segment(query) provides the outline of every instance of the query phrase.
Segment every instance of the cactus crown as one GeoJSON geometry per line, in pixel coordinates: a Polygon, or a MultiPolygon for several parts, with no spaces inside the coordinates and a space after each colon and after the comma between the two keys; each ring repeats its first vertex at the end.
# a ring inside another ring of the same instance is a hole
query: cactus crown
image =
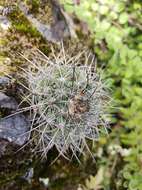
{"type": "Polygon", "coordinates": [[[36,149],[40,150],[45,155],[54,145],[61,155],[67,158],[68,157],[67,153],[69,149],[77,159],[77,152],[84,153],[85,147],[89,152],[89,148],[86,142],[88,138],[92,141],[96,141],[99,137],[100,131],[107,132],[107,126],[108,124],[106,120],[106,109],[108,105],[108,95],[105,84],[102,80],[101,75],[96,73],[96,65],[93,58],[90,60],[91,54],[81,53],[76,56],[71,57],[66,54],[64,49],[62,46],[61,52],[55,55],[53,50],[53,57],[49,58],[39,51],[33,52],[34,56],[31,61],[27,59],[29,63],[29,71],[25,70],[29,91],[28,100],[31,108],[34,114],[31,130],[35,133],[32,138],[36,137],[37,143],[36,149]],[[81,58],[83,54],[83,61],[81,64],[81,58]]]}

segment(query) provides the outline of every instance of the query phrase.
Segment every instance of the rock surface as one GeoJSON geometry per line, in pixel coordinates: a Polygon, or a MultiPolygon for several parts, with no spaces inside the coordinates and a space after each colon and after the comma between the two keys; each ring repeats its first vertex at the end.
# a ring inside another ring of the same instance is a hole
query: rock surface
{"type": "Polygon", "coordinates": [[[40,21],[37,20],[33,15],[28,13],[28,9],[25,5],[25,4],[20,2],[19,5],[19,9],[23,12],[25,16],[29,21],[39,32],[47,41],[52,42],[58,44],[66,37],[71,37],[69,36],[76,38],[77,36],[75,32],[75,29],[74,24],[72,20],[63,10],[58,4],[55,0],[51,2],[55,5],[54,6],[55,11],[56,14],[60,12],[60,16],[59,15],[54,17],[56,17],[55,21],[53,25],[45,24],[44,24],[40,21]],[[62,17],[61,16],[65,18],[63,19],[57,19],[57,17],[62,17]]]}
{"type": "Polygon", "coordinates": [[[4,16],[0,15],[0,29],[4,30],[8,30],[11,26],[11,24],[9,20],[8,20],[6,16],[4,16]]]}
{"type": "MultiPolygon", "coordinates": [[[[28,132],[29,128],[29,122],[26,118],[22,113],[16,113],[15,109],[16,110],[18,108],[18,104],[16,100],[12,97],[10,97],[5,94],[1,92],[0,93],[0,110],[2,113],[4,109],[8,110],[10,114],[6,117],[0,119],[0,140],[4,140],[10,143],[21,146],[28,140],[29,136],[28,132]],[[15,111],[15,113],[14,115],[11,111],[15,111]]],[[[3,150],[3,146],[4,145],[0,144],[0,150],[3,150]]]]}
{"type": "Polygon", "coordinates": [[[1,92],[0,93],[0,108],[5,108],[9,109],[16,110],[18,106],[18,104],[14,98],[12,97],[10,97],[1,92]]]}
{"type": "Polygon", "coordinates": [[[0,120],[0,138],[6,140],[15,144],[21,146],[28,140],[29,136],[28,132],[29,128],[29,124],[25,116],[21,114],[17,114],[15,115],[14,115],[4,118],[0,120]]]}
{"type": "Polygon", "coordinates": [[[0,86],[4,86],[9,84],[10,83],[10,79],[7,77],[0,77],[0,86]]]}

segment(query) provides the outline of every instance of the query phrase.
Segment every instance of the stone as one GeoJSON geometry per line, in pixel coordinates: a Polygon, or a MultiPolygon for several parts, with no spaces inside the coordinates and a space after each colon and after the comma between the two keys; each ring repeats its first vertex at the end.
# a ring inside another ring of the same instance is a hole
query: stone
{"type": "Polygon", "coordinates": [[[9,84],[10,83],[10,79],[7,77],[0,77],[0,86],[4,86],[9,84]]]}
{"type": "Polygon", "coordinates": [[[9,29],[11,27],[11,23],[6,16],[4,16],[0,15],[0,28],[5,31],[9,29]]]}
{"type": "Polygon", "coordinates": [[[21,146],[25,144],[29,138],[29,132],[28,134],[29,128],[29,122],[23,114],[14,113],[16,114],[14,115],[8,116],[4,118],[0,119],[0,139],[2,139],[6,140],[11,143],[15,143],[13,144],[17,145],[21,146]]]}
{"type": "Polygon", "coordinates": [[[0,108],[5,108],[13,110],[16,110],[18,106],[18,104],[14,98],[12,97],[10,97],[1,92],[0,93],[0,108]]]}

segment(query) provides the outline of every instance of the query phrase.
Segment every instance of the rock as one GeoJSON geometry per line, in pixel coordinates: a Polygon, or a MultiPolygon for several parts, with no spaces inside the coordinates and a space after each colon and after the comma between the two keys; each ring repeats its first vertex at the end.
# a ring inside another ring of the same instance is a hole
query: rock
{"type": "Polygon", "coordinates": [[[49,184],[49,178],[39,178],[39,181],[43,183],[44,187],[47,188],[49,184]]]}
{"type": "Polygon", "coordinates": [[[6,31],[7,30],[11,27],[11,22],[6,18],[8,17],[0,15],[0,27],[1,29],[6,31]]]}
{"type": "Polygon", "coordinates": [[[18,106],[18,104],[14,98],[12,97],[10,97],[1,92],[0,93],[0,108],[5,108],[13,110],[16,110],[18,106]]]}
{"type": "Polygon", "coordinates": [[[62,38],[69,37],[74,37],[76,38],[77,36],[75,32],[75,28],[74,24],[72,20],[69,16],[59,5],[57,1],[52,1],[52,2],[54,6],[55,11],[53,12],[60,14],[56,17],[64,17],[64,19],[60,19],[60,20],[56,18],[55,24],[51,25],[44,24],[39,21],[31,14],[30,15],[28,9],[24,3],[20,2],[18,5],[20,9],[24,14],[25,16],[29,21],[39,32],[43,37],[44,38],[48,41],[58,44],[64,39],[62,38]]]}
{"type": "MultiPolygon", "coordinates": [[[[77,35],[75,31],[76,29],[76,27],[70,15],[69,17],[69,14],[65,11],[64,11],[63,7],[60,5],[59,0],[52,0],[53,8],[54,15],[56,15],[56,20],[55,24],[56,22],[55,26],[56,24],[58,29],[58,26],[59,28],[58,23],[64,25],[64,29],[62,25],[62,28],[60,27],[59,33],[62,31],[63,34],[62,35],[60,39],[60,40],[64,37],[68,37],[70,36],[72,38],[77,38],[77,35]],[[61,19],[62,16],[65,19],[61,19]]],[[[60,38],[60,34],[59,34],[59,35],[60,38]]]]}
{"type": "Polygon", "coordinates": [[[0,6],[0,14],[4,16],[5,16],[11,13],[15,8],[16,7],[12,7],[8,6],[6,7],[0,6]]]}
{"type": "Polygon", "coordinates": [[[0,158],[3,154],[4,156],[5,150],[6,152],[6,147],[8,143],[6,140],[1,139],[0,142],[0,158]]]}
{"type": "Polygon", "coordinates": [[[57,40],[58,41],[62,40],[65,36],[68,36],[68,30],[66,26],[64,21],[59,21],[53,25],[51,29],[51,31],[53,38],[57,40]]]}
{"type": "Polygon", "coordinates": [[[22,176],[22,179],[26,180],[28,183],[31,183],[34,173],[34,168],[28,168],[27,173],[26,171],[25,175],[22,176]]]}
{"type": "Polygon", "coordinates": [[[19,6],[19,9],[23,12],[25,16],[29,21],[39,32],[43,37],[44,38],[48,41],[55,43],[58,43],[57,39],[54,38],[52,34],[51,27],[52,26],[42,24],[42,23],[37,20],[33,15],[28,13],[28,9],[25,5],[24,3],[20,2],[18,6],[19,6]]]}
{"type": "Polygon", "coordinates": [[[10,83],[10,79],[7,77],[0,77],[0,86],[4,86],[9,84],[10,83]]]}
{"type": "MultiPolygon", "coordinates": [[[[27,141],[29,136],[28,133],[26,133],[29,129],[29,123],[25,116],[22,114],[15,113],[15,115],[11,115],[4,118],[0,119],[0,139],[3,139],[9,141],[7,142],[12,142],[17,145],[22,145],[27,141]]],[[[10,97],[1,92],[0,93],[0,108],[5,108],[11,110],[16,110],[18,106],[18,104],[16,101],[13,97],[10,97]]],[[[0,148],[1,150],[1,146],[0,148]]]]}
{"type": "Polygon", "coordinates": [[[29,123],[25,116],[22,114],[14,114],[16,115],[12,115],[5,118],[2,118],[0,121],[0,139],[3,139],[13,143],[16,145],[22,146],[29,138],[29,132],[28,134],[29,128],[29,123]]]}

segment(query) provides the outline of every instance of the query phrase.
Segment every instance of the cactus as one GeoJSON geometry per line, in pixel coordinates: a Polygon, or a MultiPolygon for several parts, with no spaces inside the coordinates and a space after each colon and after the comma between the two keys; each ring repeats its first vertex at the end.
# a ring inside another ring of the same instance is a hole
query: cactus
{"type": "Polygon", "coordinates": [[[42,155],[46,156],[48,151],[54,146],[55,146],[59,153],[61,155],[68,159],[68,151],[71,151],[73,155],[77,158],[78,153],[84,154],[84,150],[87,149],[91,154],[87,141],[91,140],[93,142],[99,139],[100,132],[107,132],[108,123],[106,118],[107,114],[107,109],[109,101],[107,87],[103,81],[101,74],[96,72],[96,65],[93,58],[91,58],[90,54],[83,52],[75,56],[70,57],[70,56],[66,54],[62,45],[61,51],[56,56],[53,50],[53,56],[49,58],[40,51],[33,52],[34,56],[31,60],[26,59],[29,63],[29,69],[24,71],[25,77],[27,81],[29,94],[28,94],[27,98],[30,105],[30,108],[33,113],[33,120],[31,128],[32,135],[31,136],[31,140],[36,139],[37,144],[34,150],[38,150],[42,155]]]}

